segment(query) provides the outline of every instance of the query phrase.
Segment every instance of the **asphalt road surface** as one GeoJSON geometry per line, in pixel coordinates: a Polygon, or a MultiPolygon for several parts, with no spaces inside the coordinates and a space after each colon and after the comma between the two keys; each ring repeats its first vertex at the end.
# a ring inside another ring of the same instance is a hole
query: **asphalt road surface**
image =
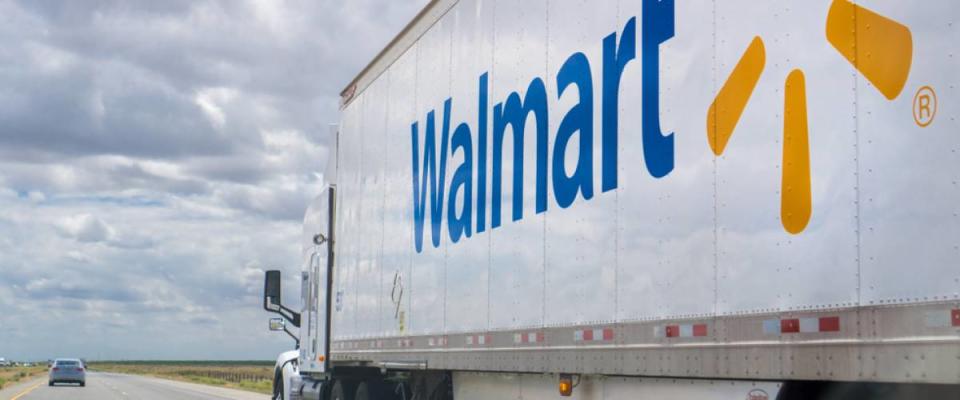
{"type": "Polygon", "coordinates": [[[199,400],[222,400],[226,399],[245,400],[267,400],[270,396],[236,390],[189,383],[130,375],[106,373],[88,372],[86,387],[70,384],[59,384],[53,387],[48,387],[46,377],[19,385],[0,391],[0,400],[60,400],[64,399],[79,400],[164,400],[168,399],[199,400]]]}

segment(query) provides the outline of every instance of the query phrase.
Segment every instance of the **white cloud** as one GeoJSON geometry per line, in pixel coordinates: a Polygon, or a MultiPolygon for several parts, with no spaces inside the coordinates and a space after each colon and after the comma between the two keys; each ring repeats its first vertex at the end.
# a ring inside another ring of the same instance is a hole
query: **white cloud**
{"type": "Polygon", "coordinates": [[[75,239],[81,242],[95,243],[96,242],[104,242],[110,239],[113,235],[113,229],[103,221],[97,217],[91,214],[80,214],[62,219],[58,225],[64,235],[75,239]]]}
{"type": "Polygon", "coordinates": [[[28,199],[34,203],[38,203],[42,202],[46,200],[46,196],[41,192],[37,191],[30,191],[27,195],[28,199]]]}
{"type": "Polygon", "coordinates": [[[26,45],[33,64],[42,72],[48,74],[56,74],[65,72],[76,65],[77,61],[76,57],[69,52],[58,48],[40,43],[32,42],[26,45]]]}
{"type": "MultiPolygon", "coordinates": [[[[150,1],[136,0],[120,3],[1,2],[0,63],[9,67],[0,76],[0,132],[0,200],[0,326],[5,328],[0,353],[8,357],[42,359],[68,353],[90,358],[268,358],[290,347],[288,339],[263,329],[266,316],[258,306],[264,267],[280,268],[291,278],[298,273],[300,219],[308,202],[320,188],[327,155],[327,124],[338,120],[338,91],[420,8],[426,0],[388,1],[295,0],[288,2],[150,1]],[[63,338],[65,328],[77,333],[63,338]]],[[[284,291],[294,303],[298,290],[284,291]]]]}
{"type": "Polygon", "coordinates": [[[93,259],[88,255],[80,251],[75,250],[71,250],[66,253],[66,257],[72,261],[80,263],[90,263],[93,259]]]}
{"type": "Polygon", "coordinates": [[[226,115],[222,107],[232,101],[237,96],[237,91],[229,88],[206,88],[198,91],[194,99],[195,102],[206,115],[209,119],[213,126],[219,129],[223,128],[226,123],[226,115]]]}

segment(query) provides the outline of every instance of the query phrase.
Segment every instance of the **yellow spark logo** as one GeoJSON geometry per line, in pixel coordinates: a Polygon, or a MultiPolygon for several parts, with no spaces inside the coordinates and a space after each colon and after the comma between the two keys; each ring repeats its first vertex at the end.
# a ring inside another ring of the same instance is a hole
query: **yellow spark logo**
{"type": "MultiPolygon", "coordinates": [[[[889,101],[899,96],[906,82],[911,67],[913,47],[911,32],[906,26],[847,0],[834,0],[828,12],[826,23],[826,37],[830,44],[878,89],[889,101]]],[[[802,69],[793,69],[786,78],[785,91],[781,191],[781,222],[787,233],[798,234],[806,228],[812,212],[810,162],[808,136],[805,79],[802,69]]],[[[716,96],[708,111],[707,120],[707,137],[712,150],[716,156],[721,156],[764,69],[766,55],[763,40],[759,37],[754,37],[716,96]]]]}

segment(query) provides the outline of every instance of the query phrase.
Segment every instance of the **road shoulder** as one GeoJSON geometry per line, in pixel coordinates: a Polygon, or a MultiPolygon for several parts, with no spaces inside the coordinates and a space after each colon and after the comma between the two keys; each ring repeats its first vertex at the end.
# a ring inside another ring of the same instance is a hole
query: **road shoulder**
{"type": "Polygon", "coordinates": [[[117,375],[140,379],[155,385],[160,385],[196,393],[223,398],[239,400],[265,400],[269,399],[269,395],[260,394],[252,392],[235,389],[174,380],[159,377],[108,372],[97,372],[97,374],[106,375],[117,375]]]}
{"type": "Polygon", "coordinates": [[[0,400],[7,400],[12,399],[21,394],[22,394],[32,388],[46,384],[46,377],[40,377],[31,379],[20,382],[0,390],[0,400]]]}

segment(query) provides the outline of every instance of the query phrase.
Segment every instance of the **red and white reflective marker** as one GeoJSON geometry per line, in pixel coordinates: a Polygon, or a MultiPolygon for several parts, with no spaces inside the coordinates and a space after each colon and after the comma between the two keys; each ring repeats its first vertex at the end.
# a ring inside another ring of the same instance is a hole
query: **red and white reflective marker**
{"type": "Polygon", "coordinates": [[[840,332],[840,320],[838,316],[831,316],[829,317],[791,318],[773,319],[763,321],[763,330],[765,334],[774,334],[809,333],[832,332],[840,332]]]}
{"type": "Polygon", "coordinates": [[[518,333],[514,334],[514,344],[525,344],[542,343],[544,340],[544,336],[543,332],[528,332],[524,333],[518,333]]]}
{"type": "Polygon", "coordinates": [[[925,313],[925,325],[931,328],[954,327],[960,327],[960,309],[954,309],[952,310],[947,310],[929,311],[925,313]]]}
{"type": "Polygon", "coordinates": [[[470,346],[477,345],[486,345],[492,342],[491,335],[472,335],[466,337],[466,345],[470,346]]]}
{"type": "Polygon", "coordinates": [[[596,329],[576,330],[574,333],[574,342],[589,341],[612,341],[614,338],[614,333],[612,328],[604,328],[602,329],[596,329]]]}
{"type": "Polygon", "coordinates": [[[655,330],[656,337],[665,337],[669,338],[680,337],[703,337],[707,336],[708,332],[707,324],[673,324],[675,325],[658,326],[655,330]]]}

